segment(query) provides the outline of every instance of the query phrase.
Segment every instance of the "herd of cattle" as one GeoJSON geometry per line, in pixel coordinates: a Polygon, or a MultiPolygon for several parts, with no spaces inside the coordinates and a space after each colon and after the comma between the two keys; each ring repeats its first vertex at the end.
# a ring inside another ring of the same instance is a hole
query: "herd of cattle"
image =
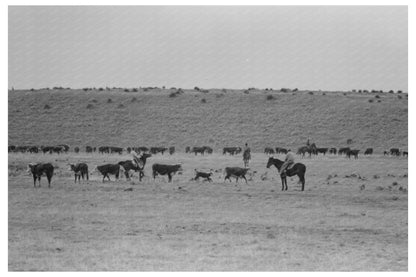
{"type": "MultiPolygon", "coordinates": [[[[117,180],[123,171],[126,179],[130,179],[131,175],[131,171],[139,172],[139,176],[140,182],[144,174],[144,168],[146,164],[146,160],[153,155],[159,153],[164,154],[167,150],[170,155],[175,154],[175,147],[153,147],[149,148],[145,147],[129,147],[125,148],[106,146],[97,147],[86,146],[85,150],[88,154],[97,151],[100,153],[115,153],[122,154],[125,150],[129,153],[133,150],[141,154],[137,164],[130,160],[121,161],[115,164],[107,164],[96,166],[93,171],[98,171],[103,177],[102,182],[106,178],[110,181],[110,175],[114,175],[117,180]]],[[[360,150],[347,147],[338,149],[334,148],[317,148],[313,143],[312,145],[300,147],[296,153],[304,157],[307,152],[309,156],[322,154],[345,155],[349,158],[352,156],[357,158],[360,150]]],[[[37,153],[41,152],[46,153],[67,153],[71,147],[65,144],[53,146],[12,146],[7,147],[9,152],[37,153]]],[[[36,181],[40,182],[41,176],[46,175],[50,187],[51,180],[53,175],[54,167],[51,163],[38,163],[29,165],[28,170],[33,174],[34,184],[36,188],[36,181]]],[[[159,175],[167,175],[170,183],[174,174],[182,171],[182,166],[178,164],[171,165],[154,163],[152,166],[152,174],[154,179],[159,175]]],[[[89,180],[89,172],[88,165],[84,163],[69,164],[70,168],[74,173],[75,177],[75,182],[85,178],[89,180]]],[[[249,168],[231,167],[225,167],[225,180],[231,180],[230,177],[235,177],[237,182],[240,177],[247,182],[246,175],[249,168]]],[[[213,153],[213,149],[207,145],[200,147],[186,147],[185,152],[204,155],[213,153]]],[[[278,154],[286,154],[290,150],[280,147],[274,148],[266,147],[263,152],[269,155],[278,154]]],[[[408,151],[401,151],[397,148],[391,148],[390,150],[384,151],[384,155],[399,156],[408,156],[408,151]]],[[[225,147],[222,152],[224,156],[226,154],[235,155],[241,153],[242,147],[225,147]]],[[[195,170],[195,174],[194,181],[202,177],[211,182],[212,170],[209,172],[203,172],[195,170]]],[[[374,153],[373,148],[368,148],[364,151],[364,155],[370,155],[374,153]]],[[[79,152],[79,148],[75,147],[74,152],[79,152]]]]}
{"type": "MultiPolygon", "coordinates": [[[[97,152],[103,154],[107,153],[109,154],[116,153],[121,154],[125,151],[129,153],[133,150],[138,153],[147,153],[156,154],[160,153],[163,155],[166,151],[172,156],[176,150],[174,146],[168,148],[166,147],[127,147],[127,148],[108,146],[101,146],[99,147],[85,146],[85,153],[92,153],[97,152]]],[[[296,153],[304,157],[307,153],[309,156],[323,154],[321,155],[332,154],[345,155],[349,158],[353,157],[357,159],[360,152],[360,149],[351,149],[350,147],[336,148],[322,148],[303,146],[298,149],[296,153]]],[[[70,146],[66,144],[60,144],[62,145],[50,146],[18,146],[12,145],[8,146],[8,152],[33,153],[55,153],[59,154],[69,152],[70,146]]],[[[213,153],[213,148],[208,146],[194,147],[188,147],[185,148],[185,153],[201,154],[201,155],[213,153]]],[[[274,148],[270,147],[266,147],[263,152],[270,155],[275,154],[286,154],[289,149],[278,147],[274,148]]],[[[402,151],[398,148],[392,148],[383,152],[384,155],[399,156],[408,156],[408,151],[402,151]]],[[[221,150],[223,155],[227,154],[234,155],[240,154],[242,151],[242,147],[225,147],[221,150]]],[[[364,151],[364,155],[372,155],[374,151],[373,148],[368,148],[364,151]]],[[[73,151],[76,153],[80,152],[80,147],[74,147],[73,151]]]]}

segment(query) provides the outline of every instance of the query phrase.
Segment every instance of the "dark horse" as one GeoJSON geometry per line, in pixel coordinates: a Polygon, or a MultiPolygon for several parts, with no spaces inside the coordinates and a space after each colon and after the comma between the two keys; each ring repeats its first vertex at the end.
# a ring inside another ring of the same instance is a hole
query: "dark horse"
{"type": "Polygon", "coordinates": [[[151,157],[151,154],[145,153],[143,153],[139,160],[136,160],[136,163],[140,165],[138,166],[135,164],[130,160],[122,161],[117,164],[121,165],[125,170],[125,175],[127,180],[128,179],[130,178],[129,173],[130,170],[138,171],[139,173],[139,181],[141,181],[144,176],[144,172],[143,172],[146,162],[147,158],[151,157]]]}
{"type": "MultiPolygon", "coordinates": [[[[296,163],[289,169],[287,169],[285,174],[281,174],[282,186],[282,190],[288,190],[286,176],[290,176],[289,177],[297,175],[299,178],[299,180],[302,184],[302,191],[304,191],[305,179],[306,166],[304,164],[300,163],[296,163]]],[[[271,168],[269,167],[274,164],[279,171],[284,162],[278,159],[276,159],[272,157],[270,157],[267,164],[267,168],[271,168]]]]}

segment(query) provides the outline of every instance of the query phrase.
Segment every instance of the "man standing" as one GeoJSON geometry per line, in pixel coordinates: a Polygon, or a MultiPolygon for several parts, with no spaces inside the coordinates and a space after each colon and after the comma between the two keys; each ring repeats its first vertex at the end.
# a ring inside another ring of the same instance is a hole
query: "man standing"
{"type": "Polygon", "coordinates": [[[251,149],[249,148],[247,143],[246,142],[244,150],[243,155],[244,166],[247,167],[248,167],[249,163],[249,161],[251,158],[251,149]]]}

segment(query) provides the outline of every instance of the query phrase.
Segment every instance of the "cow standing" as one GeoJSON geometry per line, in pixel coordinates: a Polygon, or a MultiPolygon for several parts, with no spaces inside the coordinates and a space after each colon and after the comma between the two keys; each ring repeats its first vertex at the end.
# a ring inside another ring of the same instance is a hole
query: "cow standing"
{"type": "Polygon", "coordinates": [[[68,164],[70,165],[70,169],[74,172],[75,178],[75,182],[74,180],[75,184],[78,178],[79,184],[80,182],[81,176],[84,181],[84,174],[86,177],[87,181],[89,180],[88,167],[88,165],[84,163],[79,163],[75,164],[68,164]]]}
{"type": "Polygon", "coordinates": [[[234,177],[236,178],[236,182],[238,182],[238,178],[243,178],[246,182],[247,184],[247,180],[245,176],[246,175],[249,168],[231,167],[226,167],[225,169],[226,175],[224,179],[224,181],[228,179],[231,183],[231,181],[230,177],[234,177]]]}
{"type": "Polygon", "coordinates": [[[39,188],[41,185],[40,183],[41,177],[44,173],[45,174],[47,178],[48,182],[48,186],[50,189],[51,185],[51,180],[53,175],[54,169],[53,165],[50,163],[40,163],[34,164],[32,163],[28,165],[28,170],[32,173],[34,181],[34,187],[36,187],[36,180],[38,180],[39,184],[39,188]]]}
{"type": "Polygon", "coordinates": [[[111,181],[109,175],[110,174],[115,175],[115,178],[118,179],[121,168],[122,167],[118,164],[104,164],[106,165],[97,166],[96,169],[103,175],[103,179],[102,181],[103,183],[106,176],[110,182],[111,181]]]}
{"type": "Polygon", "coordinates": [[[172,174],[174,174],[178,171],[182,171],[182,166],[179,164],[173,165],[157,164],[153,164],[152,167],[153,175],[154,179],[158,174],[161,175],[168,175],[168,182],[171,182],[172,180],[172,174]]]}

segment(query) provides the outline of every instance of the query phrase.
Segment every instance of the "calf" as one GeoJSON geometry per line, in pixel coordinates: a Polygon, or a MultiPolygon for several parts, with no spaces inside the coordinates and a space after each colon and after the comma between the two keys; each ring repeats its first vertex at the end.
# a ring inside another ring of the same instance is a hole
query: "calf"
{"type": "Polygon", "coordinates": [[[40,183],[41,177],[44,173],[45,174],[47,178],[48,182],[48,186],[50,189],[51,185],[51,181],[53,174],[54,168],[52,164],[50,163],[38,163],[36,164],[32,163],[28,165],[28,170],[32,173],[34,181],[34,187],[36,187],[36,180],[38,180],[39,184],[39,188],[41,185],[40,183]]]}
{"type": "Polygon", "coordinates": [[[110,174],[115,175],[115,178],[118,179],[121,168],[122,167],[118,164],[104,164],[106,165],[97,166],[96,169],[103,175],[103,179],[102,181],[103,183],[106,176],[110,182],[111,181],[109,175],[110,174]]]}
{"type": "Polygon", "coordinates": [[[249,168],[231,167],[226,167],[225,169],[226,175],[224,179],[224,181],[227,179],[231,180],[230,178],[231,176],[236,178],[236,182],[238,182],[238,178],[243,178],[246,182],[247,184],[247,180],[245,176],[246,175],[249,168]]]}
{"type": "Polygon", "coordinates": [[[174,174],[178,171],[182,171],[182,168],[180,164],[173,165],[157,164],[153,164],[152,167],[153,175],[154,179],[158,174],[161,175],[168,175],[168,181],[171,182],[172,180],[172,174],[174,174]]]}
{"type": "Polygon", "coordinates": [[[317,148],[317,150],[316,148],[317,154],[322,153],[324,155],[328,152],[328,148],[317,148]]]}
{"type": "Polygon", "coordinates": [[[79,184],[80,182],[81,176],[84,181],[84,174],[86,177],[87,181],[89,180],[88,169],[88,165],[84,163],[79,163],[75,164],[69,164],[70,166],[70,171],[71,169],[74,173],[75,177],[75,184],[78,178],[79,184]]]}
{"type": "Polygon", "coordinates": [[[340,148],[338,152],[339,155],[346,154],[347,154],[350,149],[349,147],[343,147],[345,148],[340,148]]]}
{"type": "Polygon", "coordinates": [[[201,178],[205,178],[207,181],[212,182],[212,179],[210,177],[212,176],[212,172],[207,173],[198,171],[195,168],[195,173],[196,175],[194,179],[194,180],[198,180],[201,176],[201,178]]]}

